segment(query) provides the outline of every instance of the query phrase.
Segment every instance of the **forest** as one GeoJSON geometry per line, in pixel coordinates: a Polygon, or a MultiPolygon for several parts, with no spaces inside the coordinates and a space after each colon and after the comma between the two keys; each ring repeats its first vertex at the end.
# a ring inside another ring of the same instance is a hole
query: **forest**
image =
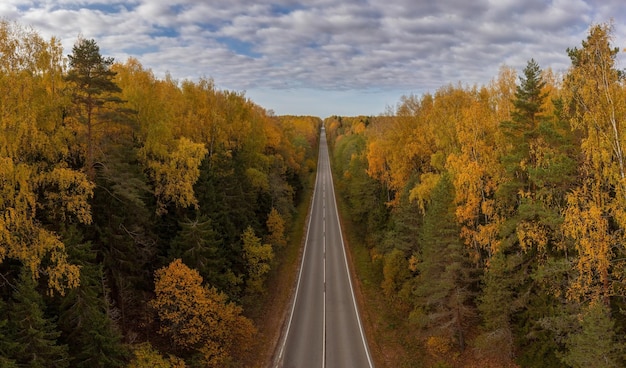
{"type": "Polygon", "coordinates": [[[369,303],[378,305],[378,312],[390,308],[385,318],[374,317],[375,341],[388,341],[397,334],[395,354],[381,354],[386,366],[443,367],[625,367],[626,317],[626,173],[624,151],[626,143],[626,83],[624,71],[617,67],[618,48],[613,46],[612,23],[591,26],[581,45],[566,50],[572,64],[561,76],[530,59],[520,74],[504,65],[488,85],[445,85],[432,94],[404,96],[395,107],[378,117],[329,117],[324,122],[331,146],[337,184],[355,250],[365,254],[363,283],[369,303]]]}
{"type": "Polygon", "coordinates": [[[247,98],[244,93],[220,90],[206,77],[195,81],[158,78],[134,58],[121,62],[102,55],[96,41],[79,37],[71,51],[63,51],[59,39],[44,40],[34,29],[0,20],[0,367],[245,367],[249,350],[261,333],[251,312],[269,291],[269,276],[282,277],[281,261],[289,245],[301,242],[288,236],[309,200],[307,190],[315,173],[319,128],[324,123],[330,146],[342,214],[363,295],[369,337],[378,365],[404,367],[618,367],[626,365],[626,94],[626,74],[618,67],[611,23],[593,25],[580,45],[567,50],[572,65],[561,74],[542,68],[532,57],[521,72],[506,66],[486,85],[449,84],[430,94],[403,96],[395,107],[378,116],[339,117],[277,116],[247,98]]]}
{"type": "Polygon", "coordinates": [[[304,189],[315,171],[320,119],[313,117],[277,116],[248,100],[243,93],[218,90],[210,79],[176,81],[169,76],[159,80],[135,58],[121,63],[102,55],[96,41],[79,37],[70,53],[64,54],[58,39],[44,40],[35,30],[7,21],[0,21],[0,367],[14,367],[218,367],[241,366],[247,350],[258,337],[258,330],[248,311],[267,290],[266,277],[278,267],[299,202],[305,201],[304,189]]]}

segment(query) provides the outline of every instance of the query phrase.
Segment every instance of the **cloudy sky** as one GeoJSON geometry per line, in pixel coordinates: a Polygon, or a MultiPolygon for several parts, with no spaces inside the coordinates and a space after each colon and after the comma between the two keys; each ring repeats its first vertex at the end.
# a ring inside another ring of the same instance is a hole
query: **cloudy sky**
{"type": "Polygon", "coordinates": [[[564,72],[570,64],[565,49],[580,45],[591,24],[615,19],[615,46],[626,47],[626,2],[622,0],[295,0],[26,0],[0,0],[0,17],[31,26],[43,36],[60,38],[67,55],[78,36],[95,39],[104,55],[123,62],[131,55],[161,78],[169,72],[176,79],[212,78],[218,88],[245,92],[256,103],[279,114],[316,115],[322,117],[333,115],[377,115],[396,105],[402,95],[432,92],[449,83],[484,84],[496,76],[499,68],[505,64],[521,70],[532,57],[544,68],[550,67],[557,72],[564,72]]]}

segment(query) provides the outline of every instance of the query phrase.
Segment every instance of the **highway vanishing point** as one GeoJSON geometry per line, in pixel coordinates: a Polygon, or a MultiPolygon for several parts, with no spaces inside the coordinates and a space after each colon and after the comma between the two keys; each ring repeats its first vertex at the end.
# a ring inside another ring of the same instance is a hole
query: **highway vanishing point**
{"type": "Polygon", "coordinates": [[[286,329],[278,347],[278,355],[275,361],[275,368],[374,368],[359,315],[349,270],[338,214],[324,128],[321,129],[317,175],[300,271],[298,276],[295,294],[286,329]]]}

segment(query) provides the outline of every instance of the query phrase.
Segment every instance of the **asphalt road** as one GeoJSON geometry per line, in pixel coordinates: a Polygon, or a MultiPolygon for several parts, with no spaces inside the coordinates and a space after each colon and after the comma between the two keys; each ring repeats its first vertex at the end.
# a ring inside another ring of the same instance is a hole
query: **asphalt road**
{"type": "Polygon", "coordinates": [[[347,263],[336,204],[325,133],[322,129],[320,143],[317,176],[303,256],[294,299],[285,334],[280,344],[276,367],[283,368],[328,368],[373,367],[357,308],[347,263]]]}

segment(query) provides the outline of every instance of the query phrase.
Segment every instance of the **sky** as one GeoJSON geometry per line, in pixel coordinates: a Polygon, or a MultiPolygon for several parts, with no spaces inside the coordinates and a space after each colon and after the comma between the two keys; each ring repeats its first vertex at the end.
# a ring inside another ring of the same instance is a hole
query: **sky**
{"type": "Polygon", "coordinates": [[[570,63],[565,49],[580,46],[592,24],[614,21],[614,46],[626,47],[626,0],[290,0],[19,0],[0,0],[0,18],[16,21],[24,26],[30,26],[46,38],[53,36],[60,39],[67,55],[79,36],[97,41],[103,56],[111,56],[121,63],[134,56],[159,79],[169,74],[176,80],[210,78],[219,89],[242,92],[254,102],[278,115],[350,116],[363,115],[375,116],[393,110],[403,96],[431,93],[448,84],[483,85],[494,79],[503,65],[522,71],[529,59],[534,58],[542,68],[549,68],[558,73],[565,73],[570,63]]]}

